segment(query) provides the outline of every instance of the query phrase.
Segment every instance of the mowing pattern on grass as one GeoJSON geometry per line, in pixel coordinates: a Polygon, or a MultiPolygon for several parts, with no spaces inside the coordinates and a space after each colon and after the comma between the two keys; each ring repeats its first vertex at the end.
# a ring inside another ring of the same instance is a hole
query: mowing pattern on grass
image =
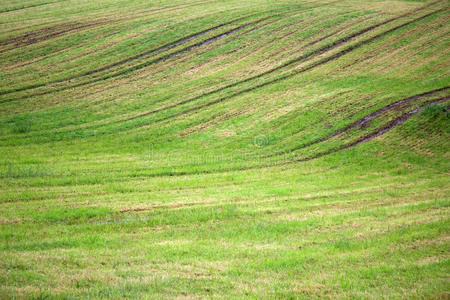
{"type": "Polygon", "coordinates": [[[450,99],[450,6],[448,0],[428,1],[236,0],[150,1],[10,0],[0,4],[0,228],[0,298],[24,297],[165,298],[181,297],[330,298],[446,298],[450,293],[449,193],[450,99]]]}

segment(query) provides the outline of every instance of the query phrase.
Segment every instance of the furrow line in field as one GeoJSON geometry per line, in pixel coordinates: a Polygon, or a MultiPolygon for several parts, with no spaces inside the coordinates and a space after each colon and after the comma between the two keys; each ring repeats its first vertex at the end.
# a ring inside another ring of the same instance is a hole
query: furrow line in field
{"type": "Polygon", "coordinates": [[[4,45],[11,45],[11,48],[2,49],[2,51],[6,51],[26,46],[43,41],[53,38],[61,36],[61,35],[89,28],[95,27],[95,26],[107,24],[114,21],[109,20],[98,22],[87,24],[76,24],[76,26],[66,29],[40,36],[30,37],[32,38],[26,38],[22,40],[9,43],[4,45]]]}
{"type": "Polygon", "coordinates": [[[230,21],[207,29],[188,36],[169,43],[159,47],[151,50],[128,58],[106,66],[80,74],[64,78],[43,83],[34,84],[20,88],[13,89],[4,91],[0,91],[0,95],[5,95],[16,92],[34,89],[52,84],[60,83],[72,80],[80,77],[92,75],[112,68],[118,66],[125,64],[134,60],[158,53],[162,51],[167,50],[182,44],[215,30],[230,24],[234,21],[230,21]]]}
{"type": "MultiPolygon", "coordinates": [[[[282,13],[277,13],[240,26],[236,28],[224,33],[180,50],[176,52],[129,68],[118,72],[88,81],[70,86],[25,96],[6,100],[1,102],[0,103],[26,99],[31,97],[49,94],[54,92],[58,92],[94,83],[113,78],[141,69],[170,58],[208,44],[224,37],[234,32],[249,26],[257,24],[267,19],[282,15],[282,13]]],[[[159,53],[164,50],[170,49],[224,26],[228,25],[240,20],[247,18],[252,15],[248,15],[214,27],[162,46],[144,53],[95,70],[92,70],[81,74],[75,75],[61,79],[50,81],[43,83],[39,83],[8,90],[0,91],[0,96],[23,91],[34,89],[68,81],[86,76],[92,75],[135,60],[140,58],[159,53]]],[[[333,3],[338,2],[338,1],[331,2],[323,5],[319,5],[311,7],[293,10],[292,12],[304,10],[309,10],[333,3]]]]}
{"type": "MultiPolygon", "coordinates": [[[[158,53],[164,50],[170,49],[185,43],[203,35],[218,29],[227,25],[229,25],[242,20],[251,16],[252,15],[247,15],[205,30],[194,34],[149,51],[123,60],[98,69],[87,72],[71,79],[95,74],[132,61],[154,54],[158,53]]],[[[248,23],[219,35],[185,48],[167,58],[180,55],[183,53],[190,51],[218,40],[234,32],[252,25],[258,24],[268,19],[283,15],[283,13],[277,13],[248,23]]],[[[265,24],[249,29],[241,34],[243,35],[277,21],[275,20],[265,24]]],[[[303,8],[290,11],[291,13],[304,10],[303,8]]],[[[147,67],[146,63],[137,66],[147,67]]],[[[321,6],[315,6],[307,9],[317,8],[321,6]]],[[[123,73],[129,73],[124,71],[125,72],[118,72],[120,76],[123,73]]],[[[130,71],[135,71],[133,66],[130,71]]],[[[138,69],[141,69],[141,67],[134,66],[138,69]]],[[[329,4],[335,2],[330,2],[329,4]]]]}
{"type": "MultiPolygon", "coordinates": [[[[450,90],[450,85],[439,89],[437,89],[427,92],[402,99],[389,104],[362,118],[357,120],[350,124],[342,128],[337,130],[330,134],[321,138],[316,139],[312,141],[299,146],[288,150],[290,152],[296,151],[319,143],[326,141],[342,133],[346,132],[351,129],[358,127],[363,126],[369,122],[369,121],[385,112],[396,108],[403,104],[422,99],[436,94],[441,92],[450,90]]],[[[271,157],[283,154],[285,151],[283,152],[279,152],[266,156],[271,157]]]]}
{"type": "MultiPolygon", "coordinates": [[[[302,61],[318,56],[330,50],[332,50],[353,39],[379,27],[387,24],[404,17],[411,15],[413,12],[398,16],[377,24],[365,28],[359,31],[320,48],[309,53],[288,61],[282,65],[259,74],[200,95],[180,102],[144,113],[127,119],[127,121],[154,114],[158,112],[177,107],[197,100],[201,98],[221,92],[225,90],[263,77],[302,61]]],[[[228,96],[223,97],[208,103],[192,108],[183,111],[158,120],[156,122],[164,121],[187,113],[199,110],[204,108],[224,101],[265,86],[281,81],[310,70],[316,67],[338,58],[351,51],[371,42],[376,39],[403,27],[411,24],[443,10],[438,10],[388,30],[366,40],[356,44],[327,58],[294,72],[266,82],[237,92],[228,96]]]]}
{"type": "MultiPolygon", "coordinates": [[[[214,36],[205,40],[179,50],[131,67],[125,69],[117,72],[77,84],[35,94],[17,98],[8,99],[0,102],[0,103],[4,103],[17,100],[21,100],[35,96],[39,96],[62,91],[87,85],[109,79],[124,75],[128,73],[142,69],[149,66],[166,60],[211,43],[217,40],[224,38],[229,35],[244,28],[259,23],[271,17],[269,16],[248,23],[214,36]]],[[[17,88],[4,91],[0,91],[0,95],[5,95],[21,91],[34,89],[52,84],[60,83],[81,77],[91,75],[132,61],[136,59],[158,53],[162,51],[175,47],[214,30],[229,24],[228,22],[220,26],[198,33],[181,40],[170,43],[145,53],[141,56],[117,63],[92,71],[87,72],[80,75],[76,75],[66,78],[44,83],[35,84],[21,88],[17,88]]]]}
{"type": "MultiPolygon", "coordinates": [[[[239,33],[238,36],[241,36],[249,33],[256,30],[270,25],[285,19],[293,16],[287,15],[286,15],[281,18],[253,27],[252,28],[245,31],[239,33]]],[[[101,127],[105,125],[117,123],[113,121],[105,124],[95,125],[84,127],[84,129],[88,129],[97,128],[101,127]]],[[[291,27],[304,21],[305,20],[301,20],[293,23],[290,23],[286,26],[291,27]]],[[[35,133],[33,136],[45,135],[45,133],[37,135],[35,133]]],[[[294,10],[291,12],[295,12],[301,10],[302,9],[296,9],[298,10],[294,10]]],[[[294,32],[290,31],[285,35],[291,34],[294,32]]],[[[267,43],[269,43],[274,41],[274,39],[273,39],[267,43]]],[[[116,97],[120,97],[122,95],[116,95],[116,97]]],[[[55,131],[55,133],[58,133],[62,131],[60,131],[55,131]]],[[[238,38],[237,36],[232,39],[231,40],[238,38]]],[[[230,39],[226,42],[226,43],[230,42],[230,40],[230,39]]],[[[131,80],[135,82],[136,79],[131,80]]],[[[347,25],[346,28],[351,25],[347,25]]],[[[225,43],[221,43],[222,46],[225,43]]],[[[108,87],[109,90],[112,87],[108,87]]]]}
{"type": "Polygon", "coordinates": [[[1,40],[0,41],[0,46],[7,46],[7,45],[16,43],[17,44],[27,40],[41,37],[43,35],[53,31],[60,30],[68,30],[77,26],[81,26],[82,24],[83,23],[76,22],[74,23],[66,23],[49,26],[32,31],[19,35],[1,40]]]}
{"type": "MultiPolygon", "coordinates": [[[[42,61],[50,57],[53,57],[70,49],[82,49],[82,46],[78,45],[75,48],[70,46],[62,49],[55,52],[52,52],[46,55],[41,56],[35,60],[23,62],[21,64],[13,66],[12,69],[14,69],[27,66],[37,62],[42,61]]],[[[144,16],[152,15],[158,12],[164,12],[173,10],[177,10],[191,6],[207,3],[210,1],[194,3],[190,5],[177,6],[170,9],[165,8],[161,9],[152,10],[151,12],[143,15],[139,15],[134,18],[141,18],[144,16]]],[[[88,52],[77,56],[74,58],[65,59],[64,62],[65,63],[72,61],[78,58],[85,57],[98,51],[90,49],[88,52]]],[[[109,23],[117,23],[123,21],[128,21],[131,19],[128,17],[123,17],[119,18],[116,18],[109,23]]],[[[84,73],[76,75],[70,77],[70,76],[65,79],[68,81],[80,77],[82,77],[84,73]]],[[[108,34],[101,34],[102,38],[111,36],[116,34],[118,32],[112,32],[108,34]]],[[[47,82],[47,85],[54,83],[62,82],[64,81],[56,80],[55,82],[51,81],[47,82]]],[[[36,31],[38,32],[47,29],[46,28],[36,31]]],[[[103,48],[103,50],[110,45],[104,45],[107,46],[103,48]]],[[[56,28],[48,27],[47,28],[54,29],[56,28]]],[[[248,15],[248,17],[252,15],[248,15]]]]}
{"type": "MultiPolygon", "coordinates": [[[[276,68],[249,78],[228,85],[217,89],[194,97],[177,103],[159,108],[131,117],[127,119],[118,121],[119,122],[129,121],[147,116],[152,114],[179,106],[199,99],[225,90],[250,81],[264,76],[274,72],[291,64],[287,64],[276,68]]],[[[349,26],[346,26],[337,31],[341,31],[349,28],[349,26]]],[[[293,34],[292,33],[287,34],[293,34]]]]}
{"type": "MultiPolygon", "coordinates": [[[[192,112],[200,110],[207,107],[224,101],[229,99],[268,85],[294,76],[312,69],[335,59],[347,53],[371,42],[398,29],[406,26],[439,12],[443,10],[443,8],[397,26],[374,36],[368,39],[359,42],[331,56],[321,60],[294,72],[268,81],[260,84],[237,92],[231,95],[220,98],[211,102],[182,111],[154,121],[155,123],[171,119],[172,118],[192,112]]],[[[320,54],[333,47],[331,45],[337,46],[340,45],[346,41],[351,40],[351,37],[357,36],[369,31],[373,28],[376,28],[382,25],[393,21],[404,16],[402,15],[385,21],[381,23],[373,25],[341,39],[312,52],[320,54]]],[[[149,125],[147,122],[143,124],[139,124],[133,127],[136,128],[149,125]]],[[[270,73],[270,70],[264,73],[270,73]]],[[[247,79],[243,81],[250,81],[247,79]]],[[[405,15],[412,14],[410,13],[405,15]]]]}
{"type": "Polygon", "coordinates": [[[400,125],[406,121],[414,115],[422,111],[426,107],[430,105],[444,102],[450,100],[450,96],[442,97],[441,98],[428,101],[424,103],[418,107],[405,113],[378,129],[369,134],[363,136],[352,142],[330,150],[306,158],[295,160],[298,162],[303,162],[308,161],[322,157],[331,154],[350,148],[362,143],[367,142],[378,136],[382,135],[387,132],[400,125]]]}
{"type": "MultiPolygon", "coordinates": [[[[363,42],[354,45],[329,57],[319,61],[299,70],[294,72],[290,74],[284,75],[278,78],[270,80],[252,87],[247,88],[232,94],[204,104],[199,106],[193,107],[157,120],[153,122],[156,123],[168,120],[177,117],[190,113],[198,111],[208,107],[225,101],[236,97],[255,90],[278,82],[291,78],[297,75],[313,69],[324,64],[337,59],[342,56],[368,43],[375,39],[370,39],[363,42]]],[[[380,37],[392,31],[390,30],[380,34],[375,37],[380,37]]],[[[404,26],[400,26],[396,29],[403,27],[404,26]]]]}
{"type": "Polygon", "coordinates": [[[424,103],[418,107],[401,115],[378,129],[351,142],[335,148],[303,158],[295,159],[291,156],[290,160],[270,163],[265,163],[257,165],[212,170],[192,171],[171,171],[163,173],[156,173],[148,176],[152,177],[181,176],[192,175],[200,175],[221,173],[266,168],[288,165],[301,162],[306,162],[320,158],[331,154],[336,153],[369,141],[385,133],[402,124],[410,118],[421,111],[429,105],[440,103],[450,100],[450,96],[446,96],[438,99],[431,100],[424,103]]]}

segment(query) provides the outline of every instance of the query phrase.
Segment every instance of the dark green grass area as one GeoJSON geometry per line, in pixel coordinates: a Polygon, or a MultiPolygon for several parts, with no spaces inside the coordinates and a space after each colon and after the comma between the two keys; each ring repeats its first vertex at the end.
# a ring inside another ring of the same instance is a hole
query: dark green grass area
{"type": "Polygon", "coordinates": [[[215,298],[294,299],[444,299],[450,296],[449,150],[450,142],[449,9],[448,1],[259,1],[127,1],[29,1],[0,2],[0,298],[11,299],[129,299],[215,298]]]}

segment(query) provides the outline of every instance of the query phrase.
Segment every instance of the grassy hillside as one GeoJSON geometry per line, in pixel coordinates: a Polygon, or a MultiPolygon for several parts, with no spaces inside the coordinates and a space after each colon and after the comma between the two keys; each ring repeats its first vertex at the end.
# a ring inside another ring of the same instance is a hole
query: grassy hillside
{"type": "Polygon", "coordinates": [[[449,196],[450,96],[450,1],[295,0],[101,0],[2,0],[0,10],[0,298],[320,298],[375,299],[450,298],[450,200],[449,196]]]}

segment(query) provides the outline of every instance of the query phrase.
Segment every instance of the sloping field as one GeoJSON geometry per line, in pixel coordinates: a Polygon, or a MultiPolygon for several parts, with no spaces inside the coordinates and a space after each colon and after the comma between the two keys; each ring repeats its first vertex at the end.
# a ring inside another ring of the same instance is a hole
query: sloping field
{"type": "Polygon", "coordinates": [[[149,0],[2,0],[0,10],[0,298],[241,298],[448,299],[450,295],[450,155],[450,1],[300,0],[149,0]]]}

